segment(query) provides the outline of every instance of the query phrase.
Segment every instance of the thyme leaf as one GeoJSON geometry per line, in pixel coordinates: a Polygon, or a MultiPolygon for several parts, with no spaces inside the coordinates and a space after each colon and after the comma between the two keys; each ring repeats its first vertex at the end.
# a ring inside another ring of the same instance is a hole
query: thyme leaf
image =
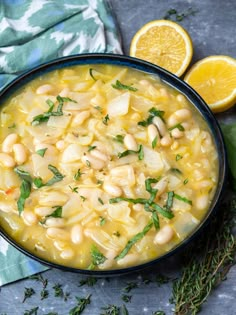
{"type": "Polygon", "coordinates": [[[145,127],[146,127],[151,124],[152,124],[152,121],[154,117],[160,117],[164,122],[164,118],[163,117],[165,113],[164,111],[156,109],[157,108],[153,107],[148,111],[149,113],[149,115],[147,119],[139,122],[138,121],[138,125],[145,127]]]}
{"type": "Polygon", "coordinates": [[[89,295],[85,298],[76,297],[77,301],[77,305],[69,311],[69,315],[78,315],[82,314],[82,313],[88,304],[90,304],[91,300],[90,301],[91,294],[89,295]]]}
{"type": "Polygon", "coordinates": [[[123,157],[127,156],[131,154],[138,154],[138,156],[139,160],[143,160],[144,156],[143,147],[142,145],[139,145],[139,147],[137,151],[133,150],[128,150],[118,153],[118,157],[119,159],[123,157]]]}

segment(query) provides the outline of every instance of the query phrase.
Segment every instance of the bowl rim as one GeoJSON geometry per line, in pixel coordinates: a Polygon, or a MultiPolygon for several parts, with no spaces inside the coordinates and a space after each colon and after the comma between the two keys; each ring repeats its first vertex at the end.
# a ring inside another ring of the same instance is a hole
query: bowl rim
{"type": "Polygon", "coordinates": [[[192,105],[197,110],[207,123],[212,135],[218,155],[219,162],[218,181],[214,197],[207,213],[204,218],[194,230],[183,240],[170,250],[159,257],[147,262],[142,263],[138,265],[122,268],[107,270],[89,270],[66,266],[50,261],[40,257],[26,249],[9,235],[0,227],[0,234],[5,240],[22,253],[34,260],[49,267],[92,276],[111,276],[124,274],[137,271],[150,267],[180,251],[197,237],[207,225],[212,217],[215,215],[225,189],[226,185],[228,171],[226,150],[222,133],[219,124],[211,111],[199,94],[185,82],[178,77],[166,70],[149,62],[136,58],[124,55],[101,53],[87,53],[83,54],[79,54],[58,58],[39,65],[23,73],[5,86],[0,92],[0,97],[3,101],[13,94],[20,88],[37,77],[52,71],[71,66],[91,64],[110,64],[118,66],[130,67],[139,70],[152,74],[158,75],[163,82],[173,88],[178,90],[181,94],[185,95],[192,105]]]}

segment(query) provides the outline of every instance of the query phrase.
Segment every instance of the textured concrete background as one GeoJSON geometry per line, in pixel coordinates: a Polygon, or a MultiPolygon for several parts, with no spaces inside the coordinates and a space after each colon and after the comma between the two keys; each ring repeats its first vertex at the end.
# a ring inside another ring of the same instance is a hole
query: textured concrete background
{"type": "MultiPolygon", "coordinates": [[[[139,315],[144,314],[151,315],[154,311],[163,310],[168,315],[172,314],[172,307],[169,303],[171,292],[171,284],[159,286],[154,282],[147,284],[141,284],[143,279],[148,278],[155,279],[155,275],[160,272],[173,278],[177,277],[181,264],[179,256],[175,256],[149,270],[127,276],[117,277],[109,280],[101,279],[91,288],[87,286],[79,287],[79,281],[84,278],[79,275],[53,270],[47,271],[42,275],[49,280],[49,296],[46,300],[40,301],[41,284],[31,280],[25,280],[3,287],[0,293],[0,314],[17,315],[23,315],[24,311],[39,306],[38,315],[56,312],[61,315],[66,315],[75,304],[75,296],[83,297],[91,293],[91,303],[82,314],[93,315],[102,314],[101,307],[108,304],[122,305],[124,303],[121,298],[122,290],[128,281],[136,281],[139,287],[130,292],[133,296],[131,302],[126,304],[130,315],[139,315]],[[67,302],[54,297],[52,286],[56,283],[60,283],[65,291],[70,292],[70,297],[67,302]],[[36,294],[22,304],[24,287],[34,287],[36,294]]],[[[192,38],[194,46],[194,53],[193,62],[206,56],[216,54],[224,54],[236,57],[236,39],[235,34],[236,24],[235,20],[236,12],[236,0],[206,0],[196,1],[148,0],[111,0],[116,15],[123,39],[124,52],[128,55],[130,42],[133,36],[140,27],[151,20],[162,18],[168,9],[174,8],[181,12],[191,7],[199,11],[194,16],[190,16],[180,23],[187,29],[192,38]]],[[[223,282],[210,296],[202,309],[201,315],[218,315],[222,314],[231,315],[236,314],[236,267],[233,267],[229,273],[227,281],[223,282]]],[[[223,115],[217,117],[221,120],[232,119],[232,113],[235,114],[235,109],[223,115]]]]}

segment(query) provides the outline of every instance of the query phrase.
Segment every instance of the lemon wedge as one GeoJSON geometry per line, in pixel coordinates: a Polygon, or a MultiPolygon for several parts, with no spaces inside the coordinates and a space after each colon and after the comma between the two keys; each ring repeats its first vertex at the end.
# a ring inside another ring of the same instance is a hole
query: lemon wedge
{"type": "Polygon", "coordinates": [[[185,81],[199,93],[213,112],[221,112],[226,110],[233,106],[236,102],[236,59],[227,56],[219,55],[207,57],[199,61],[189,70],[184,79],[185,81]]]}

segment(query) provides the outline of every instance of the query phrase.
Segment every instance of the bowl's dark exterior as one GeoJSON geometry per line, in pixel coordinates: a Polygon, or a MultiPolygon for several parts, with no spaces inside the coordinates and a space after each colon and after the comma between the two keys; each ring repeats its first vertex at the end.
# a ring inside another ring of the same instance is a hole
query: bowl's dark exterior
{"type": "Polygon", "coordinates": [[[203,100],[190,86],[180,79],[166,70],[162,68],[145,61],[127,56],[110,54],[81,54],[60,58],[38,66],[26,72],[18,77],[6,86],[0,93],[0,100],[1,104],[21,87],[37,77],[54,70],[76,65],[95,64],[108,64],[129,67],[152,74],[158,75],[162,81],[176,89],[188,98],[188,99],[205,120],[210,128],[216,147],[218,153],[219,163],[219,179],[215,194],[208,212],[204,219],[196,229],[183,241],[167,253],[158,258],[146,263],[132,267],[121,269],[98,271],[83,270],[76,268],[68,267],[47,261],[31,253],[25,249],[13,239],[0,227],[0,235],[17,249],[31,258],[47,266],[60,269],[66,271],[75,272],[92,276],[114,276],[143,269],[149,267],[174,254],[192,241],[203,229],[209,222],[211,218],[215,215],[225,189],[227,177],[227,160],[226,151],[222,134],[219,126],[215,118],[210,110],[203,100]]]}

